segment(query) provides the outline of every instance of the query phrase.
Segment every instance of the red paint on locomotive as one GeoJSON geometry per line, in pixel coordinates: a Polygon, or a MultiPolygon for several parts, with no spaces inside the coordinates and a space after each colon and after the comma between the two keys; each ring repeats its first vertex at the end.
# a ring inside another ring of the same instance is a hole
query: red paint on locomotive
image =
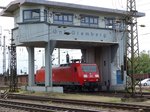
{"type": "MultiPolygon", "coordinates": [[[[101,75],[100,77],[99,72],[96,64],[77,63],[70,63],[68,64],[63,64],[58,67],[56,67],[52,68],[52,75],[53,85],[60,86],[69,86],[67,85],[72,86],[70,85],[83,86],[81,87],[86,86],[94,85],[98,86],[101,81],[101,75]]],[[[39,84],[43,85],[42,84],[44,85],[45,81],[45,69],[43,66],[41,69],[37,70],[35,80],[36,84],[41,85],[39,84]]]]}

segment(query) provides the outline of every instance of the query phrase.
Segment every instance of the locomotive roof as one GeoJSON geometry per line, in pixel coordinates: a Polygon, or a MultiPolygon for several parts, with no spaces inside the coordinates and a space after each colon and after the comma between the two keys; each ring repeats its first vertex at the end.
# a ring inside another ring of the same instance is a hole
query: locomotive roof
{"type": "MultiPolygon", "coordinates": [[[[67,64],[60,64],[60,67],[70,66],[72,64],[77,64],[75,63],[69,63],[67,64]]],[[[76,63],[78,64],[87,65],[92,65],[96,63],[76,63]]]]}
{"type": "Polygon", "coordinates": [[[70,63],[66,64],[60,64],[60,67],[70,66],[70,63]]]}

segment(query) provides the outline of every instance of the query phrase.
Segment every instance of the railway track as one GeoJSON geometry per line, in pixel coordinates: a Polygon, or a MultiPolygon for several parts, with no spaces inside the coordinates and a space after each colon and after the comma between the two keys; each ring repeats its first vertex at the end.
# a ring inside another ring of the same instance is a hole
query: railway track
{"type": "Polygon", "coordinates": [[[131,110],[137,110],[141,109],[145,112],[150,112],[150,106],[138,105],[133,104],[121,103],[114,103],[100,102],[90,101],[76,100],[64,99],[52,98],[46,97],[36,96],[20,95],[11,94],[11,96],[9,96],[10,98],[21,99],[31,100],[42,101],[50,101],[56,103],[70,104],[77,105],[91,106],[95,107],[99,107],[112,108],[120,109],[131,110]]]}
{"type": "Polygon", "coordinates": [[[38,104],[27,103],[23,103],[20,101],[16,101],[4,100],[0,100],[0,106],[9,108],[13,108],[17,109],[24,110],[31,112],[56,112],[60,111],[63,112],[61,111],[67,112],[65,111],[70,112],[102,112],[99,110],[91,110],[87,109],[86,111],[86,109],[72,108],[65,107],[55,106],[44,105],[38,104]]]}
{"type": "MultiPolygon", "coordinates": [[[[82,94],[86,93],[90,94],[90,93],[94,94],[92,93],[99,95],[97,94],[101,95],[104,94],[102,95],[107,94],[105,95],[110,94],[126,94],[128,92],[124,91],[68,91],[63,93],[82,93],[80,94],[84,93],[82,94]]],[[[142,95],[150,95],[150,92],[142,92],[142,95]]],[[[140,93],[135,93],[138,94],[140,93]]]]}
{"type": "MultiPolygon", "coordinates": [[[[113,92],[115,91],[101,91],[99,92],[68,92],[65,94],[69,93],[67,94],[78,94],[87,95],[100,96],[104,96],[113,97],[117,97],[121,98],[125,96],[129,96],[129,94],[125,92],[121,91],[113,92]]],[[[148,92],[143,92],[142,95],[142,97],[147,98],[145,99],[150,99],[150,93],[148,92]]],[[[137,94],[139,93],[135,94],[135,96],[140,97],[141,95],[141,94],[137,94]]]]}

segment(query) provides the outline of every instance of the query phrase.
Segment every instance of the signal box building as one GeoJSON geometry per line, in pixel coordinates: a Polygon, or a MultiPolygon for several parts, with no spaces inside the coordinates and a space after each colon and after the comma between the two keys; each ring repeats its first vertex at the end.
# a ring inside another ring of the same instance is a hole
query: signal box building
{"type": "MultiPolygon", "coordinates": [[[[77,49],[81,49],[83,58],[86,63],[96,63],[98,66],[100,75],[102,76],[102,81],[101,83],[104,90],[109,86],[109,90],[119,90],[125,88],[126,80],[126,72],[124,68],[124,58],[126,46],[126,42],[127,36],[126,28],[125,19],[127,12],[122,10],[112,9],[97,7],[65,3],[49,1],[41,0],[17,0],[10,3],[1,13],[2,16],[14,17],[14,22],[15,26],[12,30],[12,35],[14,39],[14,43],[18,46],[24,46],[27,48],[29,56],[28,66],[29,70],[29,81],[28,83],[29,89],[34,88],[34,47],[41,47],[45,48],[45,67],[46,71],[45,84],[45,89],[46,89],[52,86],[52,79],[51,81],[52,73],[51,68],[52,70],[51,58],[54,48],[62,48],[77,49]]],[[[137,17],[141,17],[145,14],[137,12],[137,17]]]]}

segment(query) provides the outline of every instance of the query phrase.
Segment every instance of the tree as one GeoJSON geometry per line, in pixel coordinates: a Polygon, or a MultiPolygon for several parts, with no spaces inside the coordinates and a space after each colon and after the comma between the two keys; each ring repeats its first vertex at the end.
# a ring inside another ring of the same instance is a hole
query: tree
{"type": "Polygon", "coordinates": [[[140,68],[136,71],[139,75],[139,73],[143,74],[144,73],[150,73],[150,57],[148,53],[145,52],[147,51],[142,51],[141,53],[140,51],[139,59],[139,63],[138,61],[139,67],[140,68]]]}

